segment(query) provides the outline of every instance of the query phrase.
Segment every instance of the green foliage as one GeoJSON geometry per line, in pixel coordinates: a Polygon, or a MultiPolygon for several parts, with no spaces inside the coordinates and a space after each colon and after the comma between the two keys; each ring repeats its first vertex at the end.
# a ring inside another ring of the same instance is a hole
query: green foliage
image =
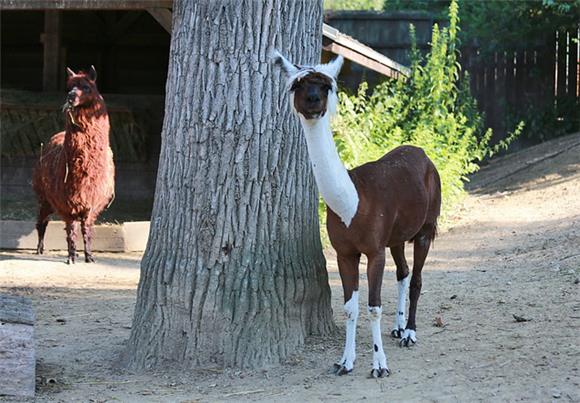
{"type": "MultiPolygon", "coordinates": [[[[459,6],[463,29],[459,36],[461,43],[466,44],[478,44],[481,53],[485,53],[508,50],[509,51],[543,45],[546,41],[554,38],[547,32],[554,32],[558,30],[575,30],[580,19],[580,0],[520,0],[516,1],[496,0],[477,1],[473,0],[457,0],[459,6]]],[[[441,18],[445,17],[451,0],[385,0],[383,10],[388,11],[423,11],[431,13],[436,17],[441,18]]]]}
{"type": "Polygon", "coordinates": [[[324,10],[370,10],[381,11],[383,4],[383,0],[324,0],[324,10]]]}
{"type": "MultiPolygon", "coordinates": [[[[507,140],[492,148],[489,143],[492,134],[491,130],[484,131],[481,117],[477,110],[477,106],[469,92],[468,77],[460,78],[460,66],[457,60],[458,8],[457,1],[452,1],[449,10],[449,27],[440,29],[436,24],[433,29],[431,48],[423,61],[414,44],[411,54],[411,74],[407,80],[389,81],[379,84],[369,96],[366,83],[362,84],[355,95],[339,94],[339,114],[333,122],[336,143],[341,157],[347,167],[351,168],[368,161],[378,159],[388,151],[402,144],[411,144],[422,147],[437,167],[442,179],[443,211],[445,215],[463,194],[463,185],[469,175],[478,169],[478,162],[503,148],[520,133],[523,126],[522,122],[507,140]]],[[[415,43],[414,32],[412,28],[412,42],[415,43]]]]}

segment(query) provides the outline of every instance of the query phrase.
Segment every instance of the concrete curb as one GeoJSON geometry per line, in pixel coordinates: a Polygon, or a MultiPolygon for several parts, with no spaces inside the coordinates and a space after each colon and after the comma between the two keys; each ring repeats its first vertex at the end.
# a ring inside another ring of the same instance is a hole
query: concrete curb
{"type": "MultiPolygon", "coordinates": [[[[103,224],[95,225],[93,229],[93,251],[119,252],[137,252],[144,251],[147,243],[150,224],[148,220],[138,222],[128,222],[121,224],[103,224]]],[[[0,220],[0,249],[37,249],[37,235],[34,222],[28,221],[0,220]]],[[[63,221],[50,221],[45,236],[45,250],[67,250],[63,221]]],[[[82,251],[82,238],[78,229],[77,249],[82,251]]]]}

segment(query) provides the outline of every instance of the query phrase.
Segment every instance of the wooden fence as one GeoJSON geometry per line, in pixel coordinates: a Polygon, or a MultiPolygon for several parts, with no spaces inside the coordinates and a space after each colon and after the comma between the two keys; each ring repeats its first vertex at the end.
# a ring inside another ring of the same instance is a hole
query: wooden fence
{"type": "MultiPolygon", "coordinates": [[[[410,63],[408,51],[411,47],[410,24],[414,24],[418,49],[424,53],[428,51],[432,28],[434,23],[446,24],[445,20],[437,20],[427,13],[419,12],[390,12],[386,13],[365,11],[333,11],[326,13],[324,18],[326,23],[344,33],[349,35],[380,53],[407,67],[410,63]]],[[[371,87],[384,80],[384,76],[363,67],[354,63],[346,62],[341,71],[340,84],[351,90],[355,90],[362,81],[368,82],[371,87]]]]}
{"type": "Polygon", "coordinates": [[[530,140],[522,139],[521,143],[540,141],[554,136],[560,130],[567,131],[580,130],[578,118],[580,114],[580,68],[579,50],[580,30],[556,32],[546,45],[506,52],[483,54],[475,48],[463,48],[460,59],[463,69],[469,73],[471,92],[478,102],[479,110],[485,113],[486,125],[494,130],[494,141],[503,138],[514,126],[518,120],[524,119],[528,127],[535,125],[534,130],[538,138],[530,140]],[[544,125],[551,132],[542,133],[540,125],[544,125]]]}

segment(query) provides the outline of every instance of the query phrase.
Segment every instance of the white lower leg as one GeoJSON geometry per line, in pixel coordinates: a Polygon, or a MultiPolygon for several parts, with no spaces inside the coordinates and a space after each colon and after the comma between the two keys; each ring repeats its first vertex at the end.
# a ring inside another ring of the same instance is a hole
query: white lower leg
{"type": "Polygon", "coordinates": [[[397,308],[393,330],[405,329],[406,325],[405,313],[406,307],[406,300],[408,287],[410,279],[409,273],[404,279],[398,281],[398,299],[397,308]]]}
{"type": "Polygon", "coordinates": [[[373,306],[375,307],[368,306],[368,311],[370,315],[371,328],[372,332],[373,344],[373,368],[378,370],[383,369],[388,369],[386,356],[384,352],[383,347],[380,325],[380,321],[382,312],[382,307],[378,306],[373,306]]]}
{"type": "Polygon", "coordinates": [[[344,306],[346,318],[346,339],[344,352],[339,364],[344,367],[349,371],[353,369],[356,356],[356,328],[359,311],[358,304],[358,291],[354,291],[351,298],[344,306]]]}

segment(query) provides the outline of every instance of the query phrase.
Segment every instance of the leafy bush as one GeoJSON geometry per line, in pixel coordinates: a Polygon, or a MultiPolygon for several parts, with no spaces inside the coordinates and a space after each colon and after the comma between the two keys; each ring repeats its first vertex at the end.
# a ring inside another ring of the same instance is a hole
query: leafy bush
{"type": "MultiPolygon", "coordinates": [[[[447,214],[463,193],[463,185],[469,175],[478,169],[478,162],[498,151],[516,137],[524,126],[521,122],[507,140],[492,148],[488,145],[492,134],[491,129],[484,131],[482,121],[475,102],[469,92],[468,77],[460,78],[460,66],[457,61],[458,6],[456,1],[452,1],[449,10],[449,27],[441,29],[434,25],[430,51],[423,60],[414,44],[411,53],[411,73],[407,80],[387,81],[378,85],[369,96],[366,83],[362,83],[355,95],[339,94],[339,113],[333,123],[334,135],[339,153],[348,169],[368,161],[378,159],[388,151],[402,144],[411,144],[422,147],[437,167],[442,180],[443,214],[447,214]]],[[[414,32],[412,28],[412,39],[415,44],[414,32]]]]}

